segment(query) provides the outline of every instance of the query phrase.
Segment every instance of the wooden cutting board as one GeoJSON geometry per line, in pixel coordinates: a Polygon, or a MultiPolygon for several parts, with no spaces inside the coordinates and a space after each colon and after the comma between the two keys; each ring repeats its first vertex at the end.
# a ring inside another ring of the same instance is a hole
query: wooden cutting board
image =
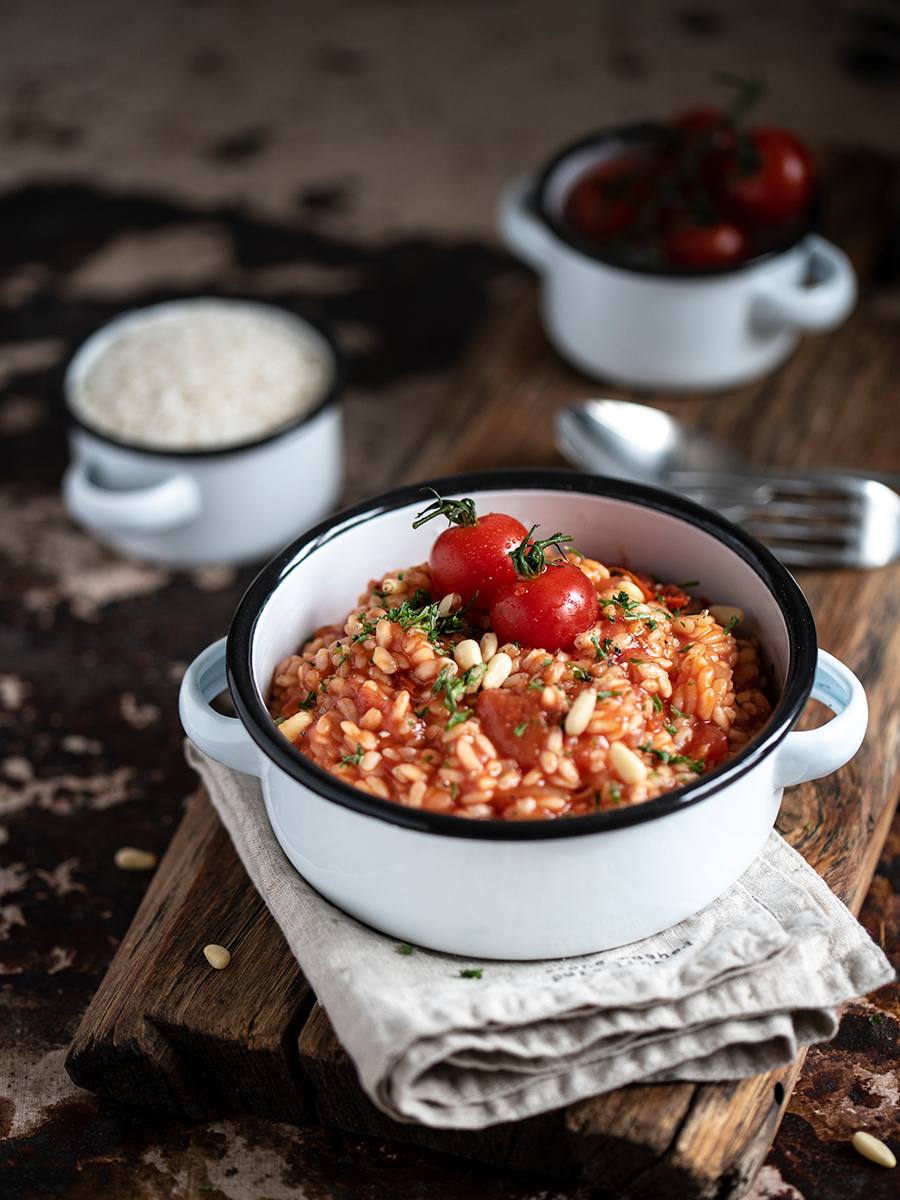
{"type": "MultiPolygon", "coordinates": [[[[434,1130],[391,1122],[372,1106],[278,929],[254,890],[202,790],[193,800],[69,1052],[67,1067],[76,1084],[130,1103],[197,1119],[222,1111],[244,1111],[291,1122],[313,1121],[517,1168],[583,1179],[633,1197],[739,1197],[767,1153],[803,1062],[735,1084],[633,1086],[532,1119],[476,1133],[434,1130]],[[218,973],[207,965],[201,948],[212,940],[233,949],[230,969],[218,973]]],[[[373,444],[370,412],[364,442],[350,434],[351,499],[400,483],[459,471],[500,466],[563,465],[552,445],[552,414],[560,405],[595,394],[628,397],[626,391],[593,385],[561,362],[542,336],[534,281],[518,274],[504,281],[478,339],[442,401],[394,410],[387,400],[380,415],[384,454],[373,444]],[[400,448],[390,434],[399,420],[406,431],[400,448]]],[[[758,463],[900,467],[900,340],[889,297],[869,291],[851,320],[834,334],[806,339],[794,357],[773,377],[726,394],[640,397],[722,437],[758,463]]],[[[815,614],[821,645],[852,667],[867,688],[871,712],[869,733],[861,752],[839,773],[787,791],[777,825],[855,913],[863,901],[896,805],[900,757],[900,565],[872,572],[806,571],[797,576],[815,614]]],[[[842,156],[831,163],[833,199],[825,230],[849,252],[863,281],[872,277],[883,205],[892,181],[890,165],[867,157],[842,156]]]]}

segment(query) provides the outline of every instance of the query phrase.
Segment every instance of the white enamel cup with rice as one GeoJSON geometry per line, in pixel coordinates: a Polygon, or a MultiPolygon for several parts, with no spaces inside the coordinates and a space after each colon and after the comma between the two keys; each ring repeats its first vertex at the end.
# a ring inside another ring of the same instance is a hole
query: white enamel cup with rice
{"type": "Polygon", "coordinates": [[[344,482],[340,398],[343,381],[342,357],[329,333],[287,310],[250,301],[197,299],[172,302],[126,313],[103,327],[83,344],[68,366],[63,387],[71,419],[69,440],[72,460],[63,480],[63,500],[74,519],[116,550],[144,561],[185,568],[216,564],[238,565],[267,557],[334,508],[344,482]],[[96,427],[80,413],[79,395],[94,366],[131,330],[139,329],[161,317],[184,319],[202,305],[262,317],[286,331],[321,367],[321,381],[306,399],[303,411],[273,429],[261,429],[241,443],[222,447],[158,448],[96,427]]]}
{"type": "Polygon", "coordinates": [[[758,637],[773,692],[773,716],[763,732],[734,758],[691,785],[639,805],[566,820],[477,821],[412,809],[360,792],[315,766],[282,737],[264,706],[274,669],[318,627],[344,618],[372,578],[427,560],[435,529],[410,527],[430,494],[413,486],[344,510],[300,537],[263,570],[242,600],[228,635],[201,653],[186,673],[180,695],[181,720],[190,739],[214,760],[260,778],[269,820],[285,854],[305,879],[345,912],[399,940],[459,955],[522,960],[578,955],[621,945],[655,933],[698,911],[733,884],[761,849],[775,821],[784,787],[831,773],[849,760],[862,743],[868,713],[864,691],[849,669],[817,648],[815,626],[805,599],[786,569],[753,538],[708,510],[665,492],[621,481],[559,471],[504,471],[433,481],[442,496],[473,496],[479,512],[499,511],[572,534],[577,548],[600,561],[625,563],[668,580],[697,579],[710,601],[737,605],[747,614],[741,630],[758,637]],[[837,714],[825,727],[807,732],[792,731],[811,694],[837,714]],[[209,704],[227,682],[239,718],[222,717],[209,704]]]}
{"type": "Polygon", "coordinates": [[[851,313],[858,291],[852,266],[842,251],[801,224],[785,247],[731,266],[706,269],[639,267],[621,263],[569,228],[562,217],[565,200],[574,183],[595,166],[646,140],[645,128],[633,126],[598,134],[564,150],[539,174],[516,180],[505,189],[498,204],[497,225],[504,245],[540,275],[542,319],[549,340],[564,358],[591,377],[638,388],[679,390],[730,388],[773,370],[794,351],[803,333],[833,329],[851,313]]]}

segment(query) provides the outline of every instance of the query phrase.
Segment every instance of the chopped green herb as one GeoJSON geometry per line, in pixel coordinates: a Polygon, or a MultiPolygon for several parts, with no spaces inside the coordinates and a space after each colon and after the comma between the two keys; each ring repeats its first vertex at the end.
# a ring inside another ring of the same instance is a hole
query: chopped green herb
{"type": "Polygon", "coordinates": [[[609,788],[611,798],[614,804],[618,805],[621,800],[621,792],[618,783],[612,781],[609,788]]]}
{"type": "Polygon", "coordinates": [[[314,690],[310,690],[307,694],[306,698],[302,701],[298,701],[297,706],[299,710],[307,711],[315,707],[316,702],[316,698],[314,690]]]}
{"type": "Polygon", "coordinates": [[[432,694],[444,693],[444,705],[451,715],[446,728],[452,728],[472,715],[471,710],[467,708],[460,709],[459,705],[465,696],[470,685],[480,679],[487,669],[485,663],[478,663],[471,667],[461,675],[453,676],[454,667],[449,664],[442,669],[432,686],[432,694]]]}
{"type": "Polygon", "coordinates": [[[692,648],[693,643],[689,643],[681,648],[679,652],[683,654],[692,648]]]}
{"type": "Polygon", "coordinates": [[[811,821],[808,821],[804,827],[804,832],[808,832],[812,830],[813,826],[811,821]]]}
{"type": "Polygon", "coordinates": [[[455,781],[450,783],[450,789],[451,795],[454,801],[457,799],[458,793],[458,786],[455,781]]]}
{"type": "Polygon", "coordinates": [[[739,623],[739,618],[737,614],[733,614],[732,616],[724,628],[723,632],[728,635],[733,627],[739,623]]]}
{"type": "Polygon", "coordinates": [[[677,732],[676,726],[669,724],[665,724],[664,728],[669,732],[671,736],[675,736],[677,732]]]}
{"type": "Polygon", "coordinates": [[[609,690],[605,691],[597,691],[597,701],[616,696],[623,695],[624,693],[620,691],[609,690]]]}
{"type": "Polygon", "coordinates": [[[684,590],[688,588],[699,586],[699,582],[700,581],[696,580],[685,582],[674,585],[680,589],[684,590]]]}
{"type": "Polygon", "coordinates": [[[879,1014],[873,1014],[868,1017],[868,1021],[871,1025],[876,1026],[883,1024],[883,1017],[879,1014]]]}
{"type": "Polygon", "coordinates": [[[653,707],[656,712],[662,711],[663,707],[661,700],[658,694],[653,694],[653,707]]]}
{"type": "Polygon", "coordinates": [[[366,616],[362,615],[357,618],[360,630],[352,639],[353,643],[363,640],[369,637],[374,637],[376,632],[376,627],[366,616]]]}
{"type": "Polygon", "coordinates": [[[542,678],[536,678],[531,680],[530,680],[527,686],[527,690],[537,691],[538,690],[543,690],[544,682],[542,678]]]}
{"type": "Polygon", "coordinates": [[[542,662],[542,667],[545,668],[552,664],[552,658],[547,657],[542,662]]]}
{"type": "Polygon", "coordinates": [[[407,956],[415,954],[415,948],[411,945],[407,943],[401,943],[396,949],[396,953],[407,956]]]}
{"type": "Polygon", "coordinates": [[[677,718],[682,718],[687,715],[673,706],[670,706],[670,710],[671,714],[677,718]]]}
{"type": "Polygon", "coordinates": [[[610,642],[609,638],[604,638],[604,643],[602,646],[596,634],[590,638],[596,650],[597,662],[601,661],[608,656],[608,652],[605,648],[605,643],[610,642]]]}
{"type": "Polygon", "coordinates": [[[579,666],[574,666],[572,669],[572,673],[575,678],[581,681],[591,681],[593,678],[589,671],[579,666]]]}
{"type": "Polygon", "coordinates": [[[398,581],[403,581],[403,580],[405,576],[405,572],[399,572],[397,576],[398,581]]]}
{"type": "Polygon", "coordinates": [[[332,917],[331,919],[332,923],[341,923],[340,919],[336,917],[332,917]]]}
{"type": "Polygon", "coordinates": [[[320,682],[319,689],[323,694],[327,694],[327,679],[324,679],[320,682]]]}
{"type": "Polygon", "coordinates": [[[461,969],[459,973],[461,978],[468,978],[481,979],[483,974],[483,968],[475,969],[471,968],[461,969]]]}
{"type": "Polygon", "coordinates": [[[358,744],[356,753],[351,755],[343,756],[340,760],[341,765],[359,765],[361,762],[364,755],[364,752],[360,744],[358,744]]]}
{"type": "Polygon", "coordinates": [[[656,749],[648,743],[639,747],[641,751],[648,753],[663,763],[669,765],[685,764],[693,773],[702,774],[705,766],[704,759],[692,759],[684,755],[672,754],[668,751],[656,749]]]}
{"type": "Polygon", "coordinates": [[[516,737],[522,737],[527,727],[528,723],[527,721],[522,722],[514,727],[513,732],[516,737]]]}
{"type": "Polygon", "coordinates": [[[630,658],[627,660],[631,663],[641,665],[639,664],[644,664],[646,660],[639,658],[630,658]]]}
{"type": "Polygon", "coordinates": [[[276,726],[280,726],[282,724],[287,720],[287,716],[280,716],[275,718],[275,722],[276,726]]]}
{"type": "Polygon", "coordinates": [[[647,623],[651,631],[655,631],[658,626],[658,622],[652,619],[648,619],[647,623]]]}
{"type": "Polygon", "coordinates": [[[608,621],[615,621],[615,615],[610,616],[606,610],[611,605],[617,605],[622,608],[625,619],[632,621],[641,619],[645,615],[634,611],[643,601],[635,601],[625,590],[621,590],[610,599],[601,601],[601,610],[608,621]]]}

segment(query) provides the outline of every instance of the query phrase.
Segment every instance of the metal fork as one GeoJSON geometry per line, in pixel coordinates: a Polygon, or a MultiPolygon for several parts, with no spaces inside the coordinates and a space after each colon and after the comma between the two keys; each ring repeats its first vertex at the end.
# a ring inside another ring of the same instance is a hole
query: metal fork
{"type": "Polygon", "coordinates": [[[773,473],[734,474],[697,471],[672,471],[667,477],[665,486],[721,513],[761,540],[787,565],[804,567],[821,566],[867,568],[880,567],[900,557],[900,495],[880,482],[839,472],[820,471],[800,472],[789,476],[773,473]]]}

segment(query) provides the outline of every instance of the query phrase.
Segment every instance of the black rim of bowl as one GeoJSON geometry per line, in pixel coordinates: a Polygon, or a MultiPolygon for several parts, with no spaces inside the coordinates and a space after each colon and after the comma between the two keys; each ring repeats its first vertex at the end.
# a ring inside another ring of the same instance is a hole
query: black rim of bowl
{"type": "Polygon", "coordinates": [[[814,201],[802,224],[786,244],[732,264],[707,267],[684,267],[636,263],[605,252],[595,243],[579,235],[551,212],[546,202],[547,192],[557,170],[567,159],[581,151],[608,142],[617,142],[647,145],[658,127],[647,122],[602,130],[581,138],[559,151],[540,173],[528,201],[533,215],[544,222],[560,240],[592,259],[623,271],[672,278],[700,278],[733,275],[767,261],[792,249],[812,232],[817,221],[819,208],[818,200],[814,201]]]}
{"type": "Polygon", "coordinates": [[[815,623],[804,596],[786,568],[762,545],[738,527],[699,505],[658,489],[616,479],[561,470],[508,469],[442,478],[408,486],[344,509],[303,534],[262,570],[241,600],[227,637],[226,674],[235,709],[255,743],[280,769],[318,795],[354,811],[416,831],[446,836],[505,841],[535,840],[582,835],[643,823],[678,811],[720,791],[751,770],[779,744],[800,717],[809,698],[815,676],[817,653],[815,623]],[[392,510],[427,502],[426,487],[451,496],[505,489],[548,490],[599,495],[640,505],[682,519],[715,537],[751,566],[777,601],[787,626],[790,656],[783,692],[764,731],[743,750],[720,767],[692,783],[635,806],[571,818],[533,821],[473,820],[411,808],[361,792],[324,771],[291,746],[278,730],[257,693],[251,669],[251,650],[258,615],[302,548],[330,541],[343,530],[392,510]]]}
{"type": "Polygon", "coordinates": [[[339,399],[346,385],[348,372],[348,360],[336,339],[328,319],[317,310],[301,305],[293,307],[256,297],[214,295],[177,297],[135,309],[126,309],[100,326],[81,343],[69,360],[64,375],[64,390],[67,412],[70,425],[105,443],[127,451],[163,458],[184,459],[209,459],[249,451],[276,440],[312,422],[339,399]],[[293,420],[256,439],[208,449],[181,449],[150,446],[115,438],[78,417],[69,404],[68,392],[70,367],[86,345],[110,326],[131,315],[171,305],[189,304],[209,300],[270,309],[309,325],[327,344],[331,352],[333,372],[329,385],[316,405],[293,420]]]}

